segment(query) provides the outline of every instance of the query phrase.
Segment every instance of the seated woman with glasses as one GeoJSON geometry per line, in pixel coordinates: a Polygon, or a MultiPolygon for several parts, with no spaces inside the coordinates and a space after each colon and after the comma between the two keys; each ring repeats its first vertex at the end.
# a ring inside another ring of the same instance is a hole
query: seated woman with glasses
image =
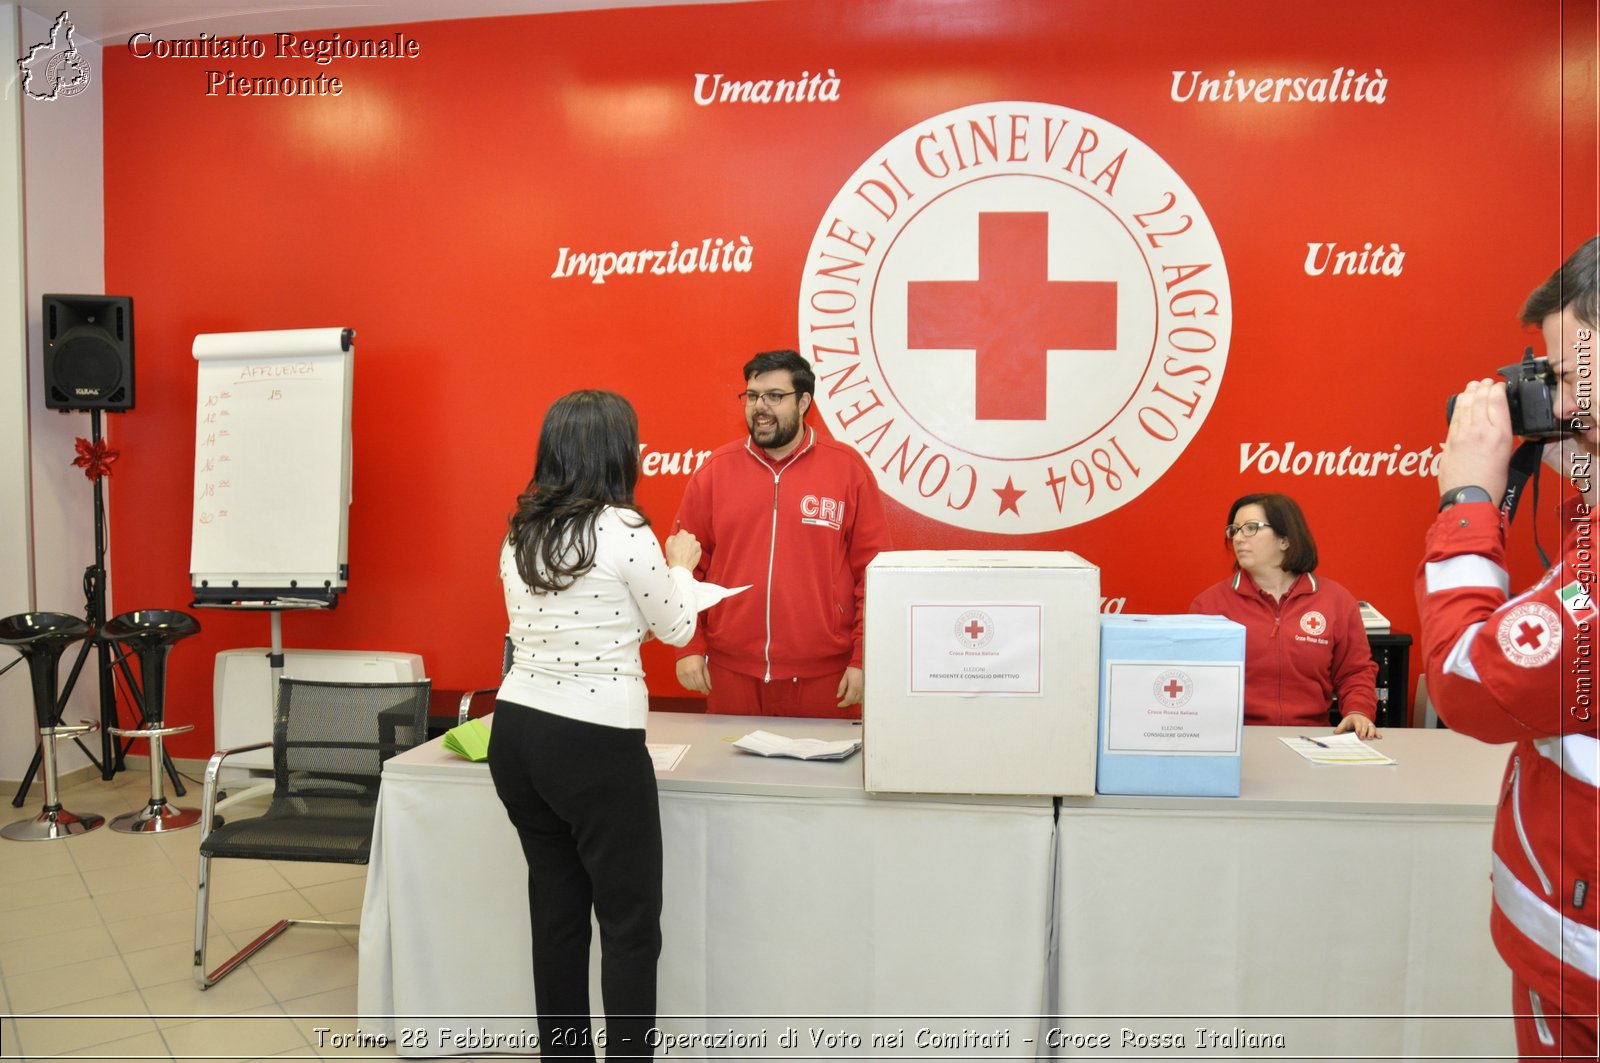
{"type": "Polygon", "coordinates": [[[1280,494],[1250,494],[1233,502],[1224,532],[1235,562],[1235,573],[1201,593],[1190,606],[1190,613],[1220,615],[1246,627],[1245,723],[1313,727],[1327,725],[1333,695],[1337,694],[1342,715],[1337,732],[1354,731],[1359,738],[1381,737],[1376,729],[1376,669],[1356,600],[1344,587],[1314,574],[1318,561],[1317,550],[1302,510],[1290,497],[1280,494]]]}

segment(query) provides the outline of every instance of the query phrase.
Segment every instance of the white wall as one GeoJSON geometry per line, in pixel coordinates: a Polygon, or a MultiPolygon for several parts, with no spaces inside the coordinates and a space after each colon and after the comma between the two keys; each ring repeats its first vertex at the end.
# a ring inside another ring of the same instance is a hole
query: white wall
{"type": "MultiPolygon", "coordinates": [[[[31,610],[34,605],[30,489],[30,456],[25,291],[23,261],[23,221],[20,94],[14,69],[0,96],[0,616],[31,610]]],[[[32,717],[30,689],[25,665],[18,665],[0,678],[0,778],[21,776],[31,751],[32,717]]],[[[18,14],[14,5],[0,5],[0,56],[19,55],[18,14]]],[[[14,653],[0,650],[0,668],[15,659],[14,653]]]]}
{"type": "MultiPolygon", "coordinates": [[[[7,249],[0,262],[0,433],[4,434],[6,457],[0,459],[0,497],[6,500],[0,520],[0,548],[6,551],[0,583],[0,607],[6,614],[30,608],[83,615],[83,572],[94,560],[93,485],[72,463],[75,437],[91,435],[89,414],[46,410],[43,397],[40,303],[45,292],[96,293],[104,292],[104,242],[101,48],[80,35],[75,43],[90,65],[90,86],[78,95],[47,101],[21,99],[13,62],[0,123],[0,150],[14,156],[19,142],[14,119],[20,114],[25,283],[10,273],[18,247],[13,222],[17,197],[4,189],[15,164],[0,154],[0,247],[7,249]],[[26,404],[11,392],[23,357],[27,378],[26,404]],[[15,341],[26,321],[26,345],[15,341]],[[20,455],[15,456],[11,441],[20,439],[20,455]]],[[[20,779],[35,745],[30,690],[23,665],[0,679],[0,779],[20,779]]],[[[16,7],[4,5],[0,17],[13,39],[0,43],[0,57],[21,56],[29,45],[49,39],[52,19],[22,10],[18,32],[16,7]]],[[[98,683],[87,665],[65,718],[98,719],[98,683]]],[[[88,763],[74,745],[59,745],[63,771],[88,763]]],[[[107,414],[105,435],[115,445],[116,416],[107,414]]],[[[107,484],[107,504],[116,484],[114,475],[107,484]]],[[[63,676],[72,659],[73,649],[64,660],[63,676]]],[[[43,795],[30,791],[29,806],[43,795]]]]}

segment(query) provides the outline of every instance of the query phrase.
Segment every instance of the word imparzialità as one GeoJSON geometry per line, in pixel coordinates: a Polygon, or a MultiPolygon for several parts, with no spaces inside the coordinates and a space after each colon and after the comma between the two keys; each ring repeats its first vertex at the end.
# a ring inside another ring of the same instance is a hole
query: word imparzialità
{"type": "Polygon", "coordinates": [[[840,97],[840,80],[831,67],[825,74],[803,71],[798,79],[725,80],[723,73],[696,73],[695,78],[694,99],[699,106],[709,106],[715,103],[750,103],[759,104],[782,103],[837,102],[840,97]]]}
{"type": "Polygon", "coordinates": [[[648,249],[621,251],[578,252],[564,246],[558,249],[558,260],[551,275],[554,280],[586,275],[595,284],[604,284],[609,276],[686,274],[724,272],[749,272],[753,263],[753,247],[748,237],[741,235],[738,239],[706,238],[697,245],[683,247],[675,239],[667,249],[648,249]]]}
{"type": "Polygon", "coordinates": [[[1336,103],[1345,102],[1384,104],[1388,82],[1380,67],[1373,74],[1359,73],[1341,66],[1328,76],[1306,77],[1243,77],[1231,68],[1223,78],[1207,77],[1199,70],[1174,70],[1170,99],[1179,102],[1336,103]]]}

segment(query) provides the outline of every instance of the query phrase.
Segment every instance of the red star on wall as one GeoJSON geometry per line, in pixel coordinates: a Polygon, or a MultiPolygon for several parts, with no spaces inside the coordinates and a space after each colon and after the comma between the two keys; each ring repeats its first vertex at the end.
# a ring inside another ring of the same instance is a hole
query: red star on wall
{"type": "Polygon", "coordinates": [[[1000,503],[997,515],[1003,515],[1008,511],[1020,517],[1020,511],[1018,507],[1018,501],[1027,492],[1023,489],[1015,489],[1012,478],[1008,476],[1006,485],[1002,488],[991,489],[999,496],[1000,503]]]}

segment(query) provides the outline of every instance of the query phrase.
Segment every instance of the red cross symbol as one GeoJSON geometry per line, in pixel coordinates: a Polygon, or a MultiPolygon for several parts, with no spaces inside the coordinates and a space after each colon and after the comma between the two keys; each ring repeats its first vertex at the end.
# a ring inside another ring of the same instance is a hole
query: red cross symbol
{"type": "Polygon", "coordinates": [[[1114,350],[1117,336],[1117,284],[1111,281],[1050,281],[1048,274],[1048,214],[1043,212],[979,212],[979,279],[975,281],[915,281],[908,284],[907,323],[909,348],[972,350],[976,353],[976,419],[981,420],[1046,420],[1048,350],[1114,350]]]}
{"type": "Polygon", "coordinates": [[[1170,699],[1175,700],[1183,691],[1184,687],[1178,680],[1172,679],[1162,688],[1168,695],[1170,699]]]}
{"type": "Polygon", "coordinates": [[[980,624],[975,618],[963,629],[973,641],[976,641],[985,630],[982,624],[980,624]]]}
{"type": "Polygon", "coordinates": [[[1536,651],[1543,641],[1545,630],[1544,625],[1525,620],[1518,628],[1518,634],[1515,640],[1519,646],[1530,652],[1536,651]]]}

